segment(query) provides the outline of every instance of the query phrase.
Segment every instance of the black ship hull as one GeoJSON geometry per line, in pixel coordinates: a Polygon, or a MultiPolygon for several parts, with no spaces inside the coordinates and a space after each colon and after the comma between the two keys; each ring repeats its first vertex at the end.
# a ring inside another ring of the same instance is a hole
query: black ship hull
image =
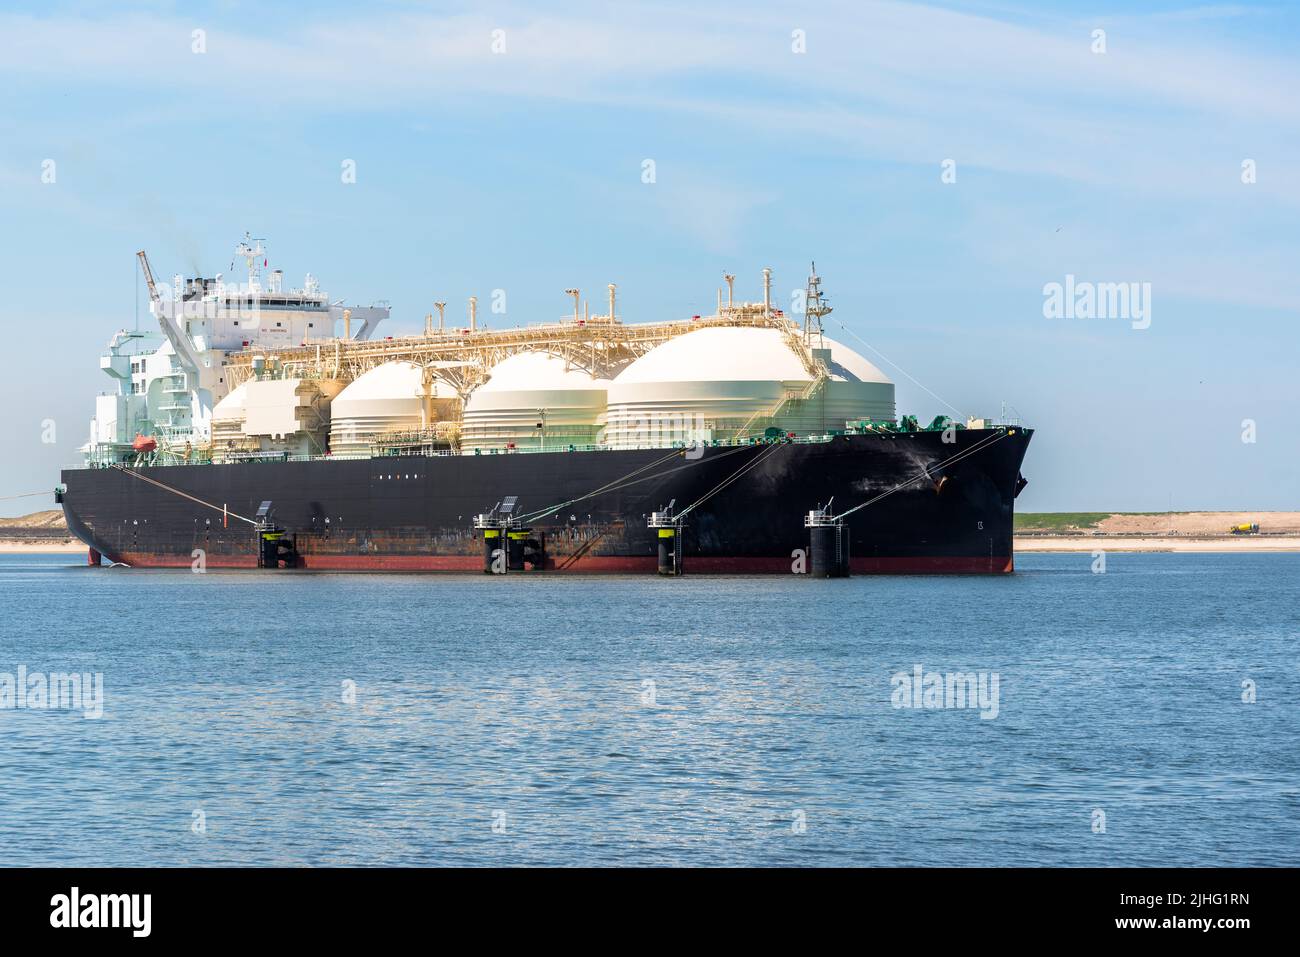
{"type": "Polygon", "coordinates": [[[508,496],[517,496],[546,571],[653,572],[657,566],[657,529],[648,526],[649,515],[675,500],[678,513],[688,508],[682,532],[682,569],[687,573],[789,573],[809,543],[804,515],[833,498],[837,514],[877,498],[848,517],[852,573],[1007,573],[1013,570],[1013,505],[1031,429],[1002,428],[941,433],[849,434],[828,439],[687,450],[570,451],[461,456],[422,456],[129,468],[89,468],[64,471],[62,502],[70,531],[106,559],[138,567],[257,567],[261,535],[246,521],[264,500],[273,502],[275,522],[294,545],[296,568],[323,570],[484,570],[484,532],[473,527],[474,517],[508,496]]]}

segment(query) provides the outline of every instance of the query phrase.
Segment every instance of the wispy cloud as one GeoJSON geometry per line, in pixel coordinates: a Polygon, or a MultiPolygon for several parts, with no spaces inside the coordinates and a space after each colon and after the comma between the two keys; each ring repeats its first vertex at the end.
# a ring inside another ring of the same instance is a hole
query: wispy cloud
{"type": "MultiPolygon", "coordinates": [[[[1013,92],[1019,100],[1059,104],[1061,96],[1121,97],[1131,105],[1155,97],[1161,105],[1290,118],[1300,116],[1300,104],[1289,93],[1300,76],[1294,63],[1182,43],[1137,17],[1133,31],[1113,37],[1106,57],[1091,53],[1088,28],[1079,22],[1034,28],[987,16],[916,4],[834,2],[794,13],[758,8],[724,14],[698,5],[578,5],[566,13],[538,13],[529,7],[503,8],[495,15],[373,12],[329,19],[322,13],[285,36],[204,26],[203,18],[145,15],[105,18],[0,14],[0,71],[91,78],[100,83],[205,86],[219,75],[231,99],[253,95],[336,105],[380,93],[406,97],[451,96],[467,90],[581,98],[650,91],[661,81],[684,75],[745,76],[790,84],[791,95],[816,90],[842,100],[904,109],[932,104],[936,98],[1013,92]],[[201,59],[190,52],[193,29],[207,29],[206,52],[201,59]],[[807,55],[791,54],[791,32],[799,28],[807,34],[807,55]],[[494,31],[501,30],[504,53],[493,52],[494,31]]],[[[1236,8],[1199,8],[1204,16],[1236,8]]]]}
{"type": "MultiPolygon", "coordinates": [[[[1245,202],[1239,164],[1249,157],[1260,166],[1249,199],[1300,208],[1300,178],[1283,173],[1300,165],[1300,70],[1295,60],[1257,54],[1210,35],[1197,24],[1256,15],[1240,6],[1195,6],[1154,15],[1114,14],[1090,22],[985,6],[962,9],[890,2],[832,2],[793,11],[759,4],[738,11],[695,4],[570,5],[560,12],[509,4],[486,12],[425,13],[405,7],[354,14],[322,11],[295,29],[235,28],[177,14],[136,13],[127,17],[0,14],[0,74],[70,87],[123,90],[130,123],[147,136],[149,109],[194,118],[276,108],[321,115],[426,109],[491,110],[493,98],[621,108],[652,116],[688,117],[793,157],[808,149],[855,159],[930,167],[953,158],[965,183],[976,170],[1105,195],[1111,216],[1093,216],[1088,235],[1117,261],[1151,263],[1161,233],[1131,226],[1154,217],[1176,221],[1179,201],[1194,199],[1205,216],[1240,223],[1245,202]],[[1091,49],[1094,25],[1108,30],[1104,55],[1091,49]],[[204,55],[190,52],[194,29],[206,29],[204,55]],[[806,54],[791,51],[796,29],[806,38],[806,54]]],[[[715,252],[726,253],[777,191],[687,169],[680,168],[631,202],[715,252]]],[[[1295,241],[1261,252],[1244,245],[1239,244],[1218,257],[1238,264],[1207,275],[1216,258],[1194,250],[1159,267],[1194,295],[1294,305],[1282,277],[1295,241]]],[[[1006,228],[1038,256],[1036,212],[1019,210],[1006,228]]],[[[999,213],[988,203],[971,228],[988,234],[999,213]]],[[[994,263],[998,254],[972,234],[971,246],[994,263]]],[[[87,123],[123,123],[119,115],[87,123]]]]}
{"type": "MultiPolygon", "coordinates": [[[[723,122],[769,128],[775,137],[803,126],[832,143],[887,159],[933,163],[945,157],[996,170],[1169,190],[1204,189],[1203,150],[1192,149],[1210,127],[1243,150],[1265,149],[1294,158],[1299,152],[1300,72],[1295,63],[1192,42],[1159,22],[1132,17],[1110,26],[1106,54],[1092,53],[1089,27],[1076,22],[1031,27],[990,15],[902,3],[832,3],[790,14],[763,7],[727,14],[694,5],[577,6],[564,13],[540,13],[525,7],[443,15],[382,11],[350,16],[321,14],[287,35],[203,26],[202,19],[138,14],[123,19],[0,15],[0,72],[141,90],[200,88],[225,94],[225,102],[204,101],[205,111],[269,102],[310,109],[391,109],[422,102],[456,103],[471,95],[555,99],[711,114],[723,122]],[[207,29],[205,55],[191,53],[193,29],[207,29]],[[791,35],[796,28],[806,35],[807,54],[793,54],[791,35]]],[[[1238,15],[1239,7],[1200,7],[1165,16],[1184,21],[1238,15]]],[[[1262,177],[1260,188],[1300,204],[1300,184],[1262,177]]]]}

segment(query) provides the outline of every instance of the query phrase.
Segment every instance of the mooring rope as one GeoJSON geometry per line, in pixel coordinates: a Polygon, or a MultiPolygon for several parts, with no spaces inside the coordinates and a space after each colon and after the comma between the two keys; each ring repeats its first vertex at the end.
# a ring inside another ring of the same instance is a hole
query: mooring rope
{"type": "Polygon", "coordinates": [[[239,520],[255,526],[260,524],[253,519],[248,518],[231,511],[224,506],[219,506],[205,501],[159,481],[150,478],[117,463],[108,463],[110,467],[166,491],[239,520]]]}
{"type": "Polygon", "coordinates": [[[42,491],[18,494],[0,497],[0,501],[5,501],[41,495],[47,495],[52,494],[50,490],[44,490],[42,491]]]}
{"type": "Polygon", "coordinates": [[[971,455],[983,448],[991,445],[1007,437],[1010,433],[1004,429],[1000,434],[986,437],[965,450],[933,466],[929,466],[926,470],[882,493],[834,517],[841,520],[854,513],[887,497],[903,488],[924,478],[929,479],[931,469],[940,469],[971,455]]]}
{"type": "Polygon", "coordinates": [[[740,478],[744,474],[758,465],[766,457],[770,456],[775,450],[788,443],[778,443],[770,446],[755,456],[752,461],[743,466],[685,509],[678,513],[675,517],[679,519],[683,518],[692,510],[740,478]]]}
{"type": "MultiPolygon", "coordinates": [[[[703,458],[662,472],[640,478],[631,478],[639,473],[673,458],[682,456],[690,447],[674,449],[670,454],[637,469],[595,490],[563,503],[532,512],[520,517],[519,521],[529,521],[548,516],[568,506],[608,491],[617,491],[647,481],[666,476],[685,469],[697,466],[703,462],[703,458]]],[[[715,461],[752,447],[747,445],[732,448],[714,457],[709,461],[715,461]]]]}
{"type": "Polygon", "coordinates": [[[834,320],[840,328],[854,338],[863,346],[887,362],[929,395],[953,411],[964,417],[970,417],[962,411],[945,400],[923,384],[897,363],[871,345],[841,321],[834,320]]]}
{"type": "MultiPolygon", "coordinates": [[[[697,467],[703,463],[703,459],[691,461],[686,464],[644,477],[625,482],[609,490],[613,491],[629,487],[643,482],[665,477],[687,469],[697,467]]],[[[741,446],[728,449],[727,451],[712,457],[711,462],[716,462],[721,459],[739,453],[751,447],[749,446],[741,446]]]]}

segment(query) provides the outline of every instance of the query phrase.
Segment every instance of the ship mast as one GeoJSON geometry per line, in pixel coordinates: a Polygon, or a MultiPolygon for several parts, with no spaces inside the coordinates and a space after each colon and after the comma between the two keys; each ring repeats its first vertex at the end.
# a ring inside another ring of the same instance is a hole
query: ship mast
{"type": "Polygon", "coordinates": [[[818,339],[819,345],[823,332],[822,318],[832,312],[832,308],[823,298],[820,288],[821,279],[816,273],[815,262],[812,262],[805,297],[805,308],[804,335],[805,343],[810,345],[814,336],[818,339]]]}
{"type": "Polygon", "coordinates": [[[248,271],[248,290],[255,293],[261,291],[260,282],[260,267],[258,260],[263,258],[266,252],[263,245],[264,239],[253,239],[250,233],[246,232],[244,240],[237,245],[235,251],[235,256],[244,258],[246,262],[248,271]]]}

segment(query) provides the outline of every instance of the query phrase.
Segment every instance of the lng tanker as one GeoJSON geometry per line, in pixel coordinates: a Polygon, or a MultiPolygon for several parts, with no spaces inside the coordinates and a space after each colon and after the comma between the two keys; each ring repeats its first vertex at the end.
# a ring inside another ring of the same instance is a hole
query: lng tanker
{"type": "Polygon", "coordinates": [[[280,270],[261,276],[269,262],[263,242],[247,237],[235,252],[247,262],[247,282],[177,276],[170,286],[155,282],[146,255],[139,255],[159,333],[118,332],[100,363],[118,390],[98,398],[83,467],[65,470],[57,492],[71,532],[88,545],[90,558],[139,567],[166,566],[375,570],[775,573],[808,571],[807,557],[824,572],[1011,572],[1014,499],[1026,482],[1019,472],[1032,432],[1013,422],[937,416],[927,425],[896,413],[893,384],[871,361],[823,332],[828,306],[815,269],[795,302],[798,319],[772,306],[770,270],[766,269],[761,302],[736,302],[731,274],[713,315],[656,323],[623,323],[617,313],[616,287],[608,286],[608,312],[596,315],[573,288],[573,313],[556,322],[490,330],[470,298],[466,322],[449,328],[442,301],[419,336],[377,337],[388,305],[352,306],[328,298],[309,274],[301,289],[286,290],[280,270]]]}

